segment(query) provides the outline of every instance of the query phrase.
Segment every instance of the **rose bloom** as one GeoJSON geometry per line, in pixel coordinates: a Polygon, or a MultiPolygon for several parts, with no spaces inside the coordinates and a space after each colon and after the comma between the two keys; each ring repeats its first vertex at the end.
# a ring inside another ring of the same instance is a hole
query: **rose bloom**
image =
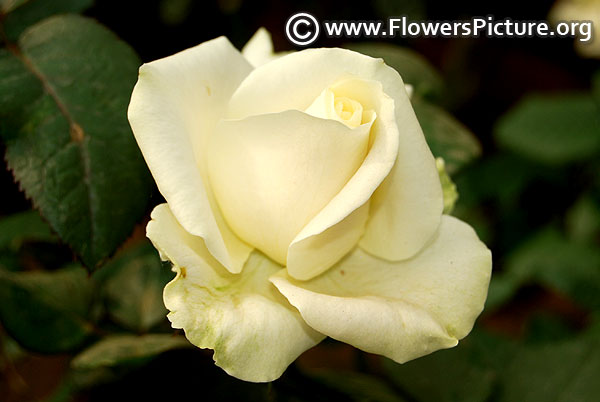
{"type": "Polygon", "coordinates": [[[127,113],[137,141],[165,202],[154,209],[146,232],[163,259],[172,262],[176,276],[164,289],[164,300],[173,327],[183,329],[190,342],[201,348],[213,348],[215,363],[231,375],[247,381],[262,382],[276,379],[299,355],[328,336],[401,363],[453,345],[468,334],[484,305],[491,272],[491,254],[469,225],[443,213],[442,190],[436,164],[419,125],[400,75],[381,60],[339,48],[309,49],[280,56],[273,53],[269,35],[261,29],[240,54],[224,36],[142,66],[127,113]]]}
{"type": "Polygon", "coordinates": [[[557,0],[550,11],[548,18],[555,24],[557,24],[562,21],[584,21],[591,22],[593,26],[591,29],[592,36],[590,40],[584,42],[580,40],[583,36],[579,35],[575,41],[575,49],[581,56],[589,58],[600,58],[600,37],[598,37],[597,31],[600,30],[600,0],[557,0]]]}

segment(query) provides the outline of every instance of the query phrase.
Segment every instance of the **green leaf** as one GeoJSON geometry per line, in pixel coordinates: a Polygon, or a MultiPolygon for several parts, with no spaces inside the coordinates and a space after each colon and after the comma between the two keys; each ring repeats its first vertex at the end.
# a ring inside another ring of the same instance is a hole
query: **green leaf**
{"type": "Polygon", "coordinates": [[[416,400],[423,402],[481,402],[489,400],[493,392],[498,377],[498,373],[502,371],[508,359],[513,353],[513,345],[505,341],[480,332],[474,332],[461,341],[457,347],[447,350],[443,350],[401,365],[389,360],[384,360],[384,369],[395,384],[404,390],[416,400]]]}
{"type": "Polygon", "coordinates": [[[20,34],[28,27],[42,20],[55,14],[70,13],[77,13],[85,10],[93,4],[93,0],[2,0],[0,3],[0,29],[2,29],[8,40],[13,41],[17,40],[20,34]]]}
{"type": "Polygon", "coordinates": [[[587,243],[593,243],[595,239],[600,239],[600,205],[590,195],[584,195],[567,211],[566,220],[566,228],[569,238],[575,241],[587,243]]]}
{"type": "Polygon", "coordinates": [[[22,358],[27,356],[27,352],[12,338],[10,337],[2,331],[0,334],[0,372],[6,373],[7,368],[9,371],[11,366],[22,358]]]}
{"type": "Polygon", "coordinates": [[[597,378],[600,371],[600,338],[597,331],[566,341],[545,343],[534,347],[524,347],[516,354],[514,359],[503,373],[504,386],[498,400],[502,402],[523,401],[542,401],[565,402],[569,401],[586,402],[597,401],[600,394],[600,383],[597,378]]]}
{"type": "Polygon", "coordinates": [[[544,167],[510,153],[499,153],[481,159],[464,169],[455,179],[461,198],[460,204],[472,206],[477,206],[490,201],[499,204],[502,209],[513,211],[520,205],[520,198],[527,188],[537,181],[553,182],[555,184],[567,181],[563,170],[544,167]]]}
{"type": "Polygon", "coordinates": [[[165,319],[168,312],[164,306],[162,295],[164,286],[175,276],[170,270],[163,266],[155,249],[148,243],[144,243],[121,256],[105,266],[97,273],[105,277],[102,288],[106,306],[110,317],[116,322],[124,327],[137,332],[145,332],[153,326],[165,319]]]}
{"type": "Polygon", "coordinates": [[[553,341],[558,341],[573,337],[576,332],[563,317],[545,312],[540,312],[532,316],[527,323],[525,332],[526,336],[526,342],[532,344],[553,341]]]}
{"type": "Polygon", "coordinates": [[[438,72],[424,57],[410,49],[396,46],[386,43],[364,43],[353,43],[345,45],[345,48],[377,58],[381,58],[390,66],[400,73],[405,84],[409,84],[413,86],[415,94],[430,99],[440,99],[444,91],[444,84],[438,72]]]}
{"type": "Polygon", "coordinates": [[[149,334],[140,336],[130,335],[117,335],[109,336],[103,339],[82,352],[73,359],[72,366],[76,369],[92,369],[102,367],[119,365],[140,359],[152,357],[171,349],[186,347],[192,346],[184,337],[165,334],[149,334]]]}
{"type": "Polygon", "coordinates": [[[481,154],[481,148],[479,143],[473,133],[449,114],[439,107],[417,99],[413,102],[413,106],[426,138],[428,144],[431,149],[434,156],[443,158],[446,164],[449,174],[453,174],[460,170],[461,168],[475,159],[481,154]]]}
{"type": "Polygon", "coordinates": [[[519,102],[516,106],[500,119],[495,128],[495,136],[500,145],[533,160],[547,164],[561,165],[569,163],[587,160],[600,152],[600,110],[590,94],[565,94],[563,95],[531,95],[519,102]]]}
{"type": "Polygon", "coordinates": [[[0,252],[0,270],[16,271],[20,271],[22,269],[18,254],[14,252],[10,252],[3,251],[5,252],[0,252]]]}
{"type": "MultiPolygon", "coordinates": [[[[23,269],[23,262],[24,258],[28,263],[38,263],[38,257],[43,257],[37,253],[33,259],[30,254],[23,255],[23,245],[30,242],[51,243],[56,243],[58,239],[51,231],[47,223],[43,221],[38,212],[34,211],[27,211],[0,218],[0,269],[15,271],[19,271],[23,269]]],[[[57,255],[52,251],[51,256],[53,257],[57,255]]],[[[39,246],[43,248],[41,243],[39,246]]]]}
{"type": "Polygon", "coordinates": [[[600,107],[600,70],[593,75],[592,80],[592,92],[598,106],[600,107]]]}
{"type": "Polygon", "coordinates": [[[0,120],[7,139],[6,159],[21,187],[64,242],[70,245],[88,267],[94,267],[115,250],[130,233],[134,225],[144,214],[152,187],[152,182],[125,117],[131,91],[136,79],[139,60],[132,49],[106,29],[92,20],[77,16],[60,16],[50,18],[28,30],[21,38],[16,49],[11,52],[0,50],[0,94],[0,120]]]}
{"type": "Polygon", "coordinates": [[[8,249],[15,251],[19,249],[24,241],[56,242],[56,238],[52,233],[47,223],[42,219],[37,211],[28,211],[19,213],[0,219],[0,249],[8,249]]]}
{"type": "Polygon", "coordinates": [[[0,271],[0,321],[9,334],[24,347],[34,351],[48,353],[58,353],[75,349],[84,342],[93,330],[92,324],[86,320],[91,303],[93,286],[85,270],[80,267],[74,266],[52,272],[35,272],[13,273],[0,271]]]}
{"type": "Polygon", "coordinates": [[[314,379],[320,383],[349,397],[351,401],[364,402],[402,402],[406,400],[396,393],[396,391],[384,382],[376,377],[370,375],[349,371],[337,371],[326,369],[319,369],[308,372],[308,376],[314,379]]]}
{"type": "Polygon", "coordinates": [[[538,283],[570,296],[576,302],[593,310],[600,310],[600,250],[596,247],[569,241],[563,237],[561,233],[554,229],[550,228],[541,231],[528,241],[524,243],[508,257],[502,273],[494,276],[491,282],[486,308],[494,308],[510,299],[522,285],[533,283],[538,283]]]}
{"type": "Polygon", "coordinates": [[[31,0],[0,0],[0,15],[4,14],[5,15],[9,13],[15,9],[26,3],[31,0]]]}

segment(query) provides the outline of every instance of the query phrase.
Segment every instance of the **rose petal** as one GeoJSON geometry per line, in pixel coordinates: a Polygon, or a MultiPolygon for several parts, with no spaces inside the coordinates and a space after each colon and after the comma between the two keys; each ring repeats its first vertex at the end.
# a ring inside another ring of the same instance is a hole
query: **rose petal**
{"type": "Polygon", "coordinates": [[[339,193],[310,221],[294,239],[289,249],[287,264],[288,273],[296,279],[307,280],[323,272],[330,267],[354,247],[363,233],[369,214],[369,200],[373,193],[388,174],[394,163],[397,152],[399,134],[395,121],[393,101],[383,91],[380,83],[356,78],[347,78],[336,85],[336,91],[339,95],[358,100],[365,109],[375,111],[376,118],[371,129],[369,152],[360,167],[339,193]]]}
{"type": "Polygon", "coordinates": [[[263,27],[260,27],[242,49],[242,54],[246,59],[251,64],[255,67],[262,65],[275,58],[274,55],[274,51],[270,33],[263,27]]]}
{"type": "Polygon", "coordinates": [[[165,203],[155,208],[147,228],[147,234],[161,254],[162,258],[172,261],[177,275],[164,289],[164,303],[171,312],[167,315],[174,328],[182,328],[190,342],[199,347],[214,349],[214,359],[217,365],[233,376],[247,381],[262,382],[275,380],[304,351],[320,342],[325,337],[306,325],[298,313],[268,280],[269,276],[282,268],[257,252],[251,254],[241,274],[234,275],[225,270],[209,253],[200,237],[192,236],[181,227],[165,203]]]}
{"type": "Polygon", "coordinates": [[[374,193],[370,204],[370,217],[359,245],[371,254],[392,261],[397,261],[412,257],[428,242],[440,224],[443,208],[443,193],[435,161],[427,144],[408,98],[408,96],[394,98],[396,110],[396,120],[400,133],[400,142],[395,163],[390,173],[374,193]]]}
{"type": "Polygon", "coordinates": [[[211,184],[227,222],[242,239],[262,251],[282,265],[286,264],[288,249],[291,242],[304,226],[337,194],[359,167],[367,152],[371,122],[352,129],[336,121],[317,118],[298,111],[286,111],[279,113],[255,116],[240,120],[226,120],[220,122],[215,133],[210,139],[209,171],[211,184]]]}
{"type": "Polygon", "coordinates": [[[230,272],[239,273],[252,249],[236,237],[226,225],[220,213],[208,184],[205,162],[206,137],[214,128],[224,111],[231,94],[253,68],[225,37],[221,37],[168,57],[143,65],[129,105],[128,115],[135,137],[161,193],[167,201],[176,218],[187,231],[194,235],[203,237],[209,250],[230,272]]]}
{"type": "Polygon", "coordinates": [[[328,226],[322,223],[322,217],[328,218],[330,215],[327,210],[328,206],[325,213],[321,213],[307,225],[291,244],[288,251],[287,266],[287,272],[293,277],[300,280],[308,280],[324,272],[335,264],[345,255],[355,247],[362,234],[369,215],[369,202],[363,205],[335,224],[328,226]],[[327,227],[322,232],[320,227],[327,227]]]}
{"type": "Polygon", "coordinates": [[[444,216],[438,232],[430,244],[410,260],[392,263],[377,258],[357,249],[325,274],[306,282],[295,281],[283,270],[269,278],[299,311],[307,323],[316,330],[333,338],[353,345],[365,351],[384,355],[398,362],[405,362],[441,348],[452,347],[471,330],[475,320],[483,308],[491,272],[491,254],[484,244],[480,242],[472,228],[454,217],[444,216]]]}
{"type": "Polygon", "coordinates": [[[357,78],[381,82],[385,93],[391,96],[401,91],[406,96],[404,85],[396,72],[385,64],[382,59],[376,59],[348,50],[336,48],[322,48],[318,49],[307,49],[287,55],[257,68],[250,73],[232,96],[227,112],[227,118],[237,119],[260,114],[275,113],[287,110],[306,110],[325,88],[329,87],[344,76],[353,76],[357,78]]]}
{"type": "MultiPolygon", "coordinates": [[[[234,93],[228,107],[227,116],[231,118],[239,118],[266,113],[274,113],[290,109],[305,110],[320,94],[323,89],[331,85],[341,77],[351,75],[362,79],[381,82],[384,93],[393,99],[395,114],[395,122],[399,131],[399,146],[388,145],[397,156],[393,170],[373,195],[370,216],[361,244],[367,251],[385,259],[398,260],[410,257],[420,250],[435,232],[439,224],[443,207],[442,191],[434,159],[427,145],[411,105],[403,82],[398,73],[382,61],[352,51],[335,49],[309,49],[288,55],[256,68],[244,81],[234,93]]],[[[345,217],[364,203],[356,203],[348,201],[346,210],[337,210],[345,217]]],[[[371,194],[366,189],[360,194],[371,194]]],[[[375,188],[380,184],[375,180],[375,188]]],[[[336,223],[334,219],[329,225],[336,223]]]]}

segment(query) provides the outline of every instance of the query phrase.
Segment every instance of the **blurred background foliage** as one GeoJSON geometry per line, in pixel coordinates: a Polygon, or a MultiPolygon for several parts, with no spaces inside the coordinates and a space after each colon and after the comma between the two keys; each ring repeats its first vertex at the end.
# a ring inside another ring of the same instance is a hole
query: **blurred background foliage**
{"type": "Polygon", "coordinates": [[[296,11],[308,11],[323,19],[366,20],[406,14],[413,19],[458,20],[486,14],[523,20],[545,20],[553,0],[530,3],[514,0],[437,2],[430,0],[354,2],[217,0],[213,1],[171,0],[125,1],[99,0],[0,0],[0,137],[5,166],[0,172],[0,392],[2,401],[168,400],[323,401],[598,401],[600,393],[600,62],[578,57],[570,39],[396,39],[378,43],[320,38],[316,46],[343,46],[387,60],[415,89],[413,104],[433,153],[443,158],[460,195],[453,213],[473,225],[494,254],[494,270],[486,308],[471,334],[456,347],[401,365],[330,340],[305,353],[273,384],[248,384],[230,377],[213,365],[210,352],[191,347],[182,335],[170,328],[162,301],[162,288],[173,276],[143,235],[150,208],[162,202],[136,146],[125,117],[138,65],[225,34],[239,49],[261,25],[273,34],[276,50],[294,49],[284,38],[284,22],[296,11]]]}

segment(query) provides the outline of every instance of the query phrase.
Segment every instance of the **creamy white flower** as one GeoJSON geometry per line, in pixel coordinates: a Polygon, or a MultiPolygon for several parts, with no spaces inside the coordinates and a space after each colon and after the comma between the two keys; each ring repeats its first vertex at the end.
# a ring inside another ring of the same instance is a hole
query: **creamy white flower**
{"type": "Polygon", "coordinates": [[[555,2],[549,14],[549,19],[555,24],[564,21],[589,21],[594,25],[591,29],[592,38],[588,41],[581,41],[582,36],[578,36],[575,40],[575,48],[580,55],[591,58],[600,58],[600,40],[597,33],[600,28],[600,0],[559,0],[555,2]]]}
{"type": "Polygon", "coordinates": [[[484,303],[491,270],[491,254],[468,225],[443,214],[443,195],[437,168],[414,113],[404,84],[399,74],[381,60],[343,49],[310,49],[274,57],[267,31],[259,31],[241,54],[223,37],[142,66],[128,113],[137,142],[167,203],[155,208],[146,233],[165,260],[171,261],[178,276],[165,288],[164,298],[173,327],[183,328],[189,340],[199,347],[215,349],[214,361],[232,375],[252,382],[275,380],[298,355],[328,336],[403,362],[441,348],[452,347],[469,332],[484,303]]]}

